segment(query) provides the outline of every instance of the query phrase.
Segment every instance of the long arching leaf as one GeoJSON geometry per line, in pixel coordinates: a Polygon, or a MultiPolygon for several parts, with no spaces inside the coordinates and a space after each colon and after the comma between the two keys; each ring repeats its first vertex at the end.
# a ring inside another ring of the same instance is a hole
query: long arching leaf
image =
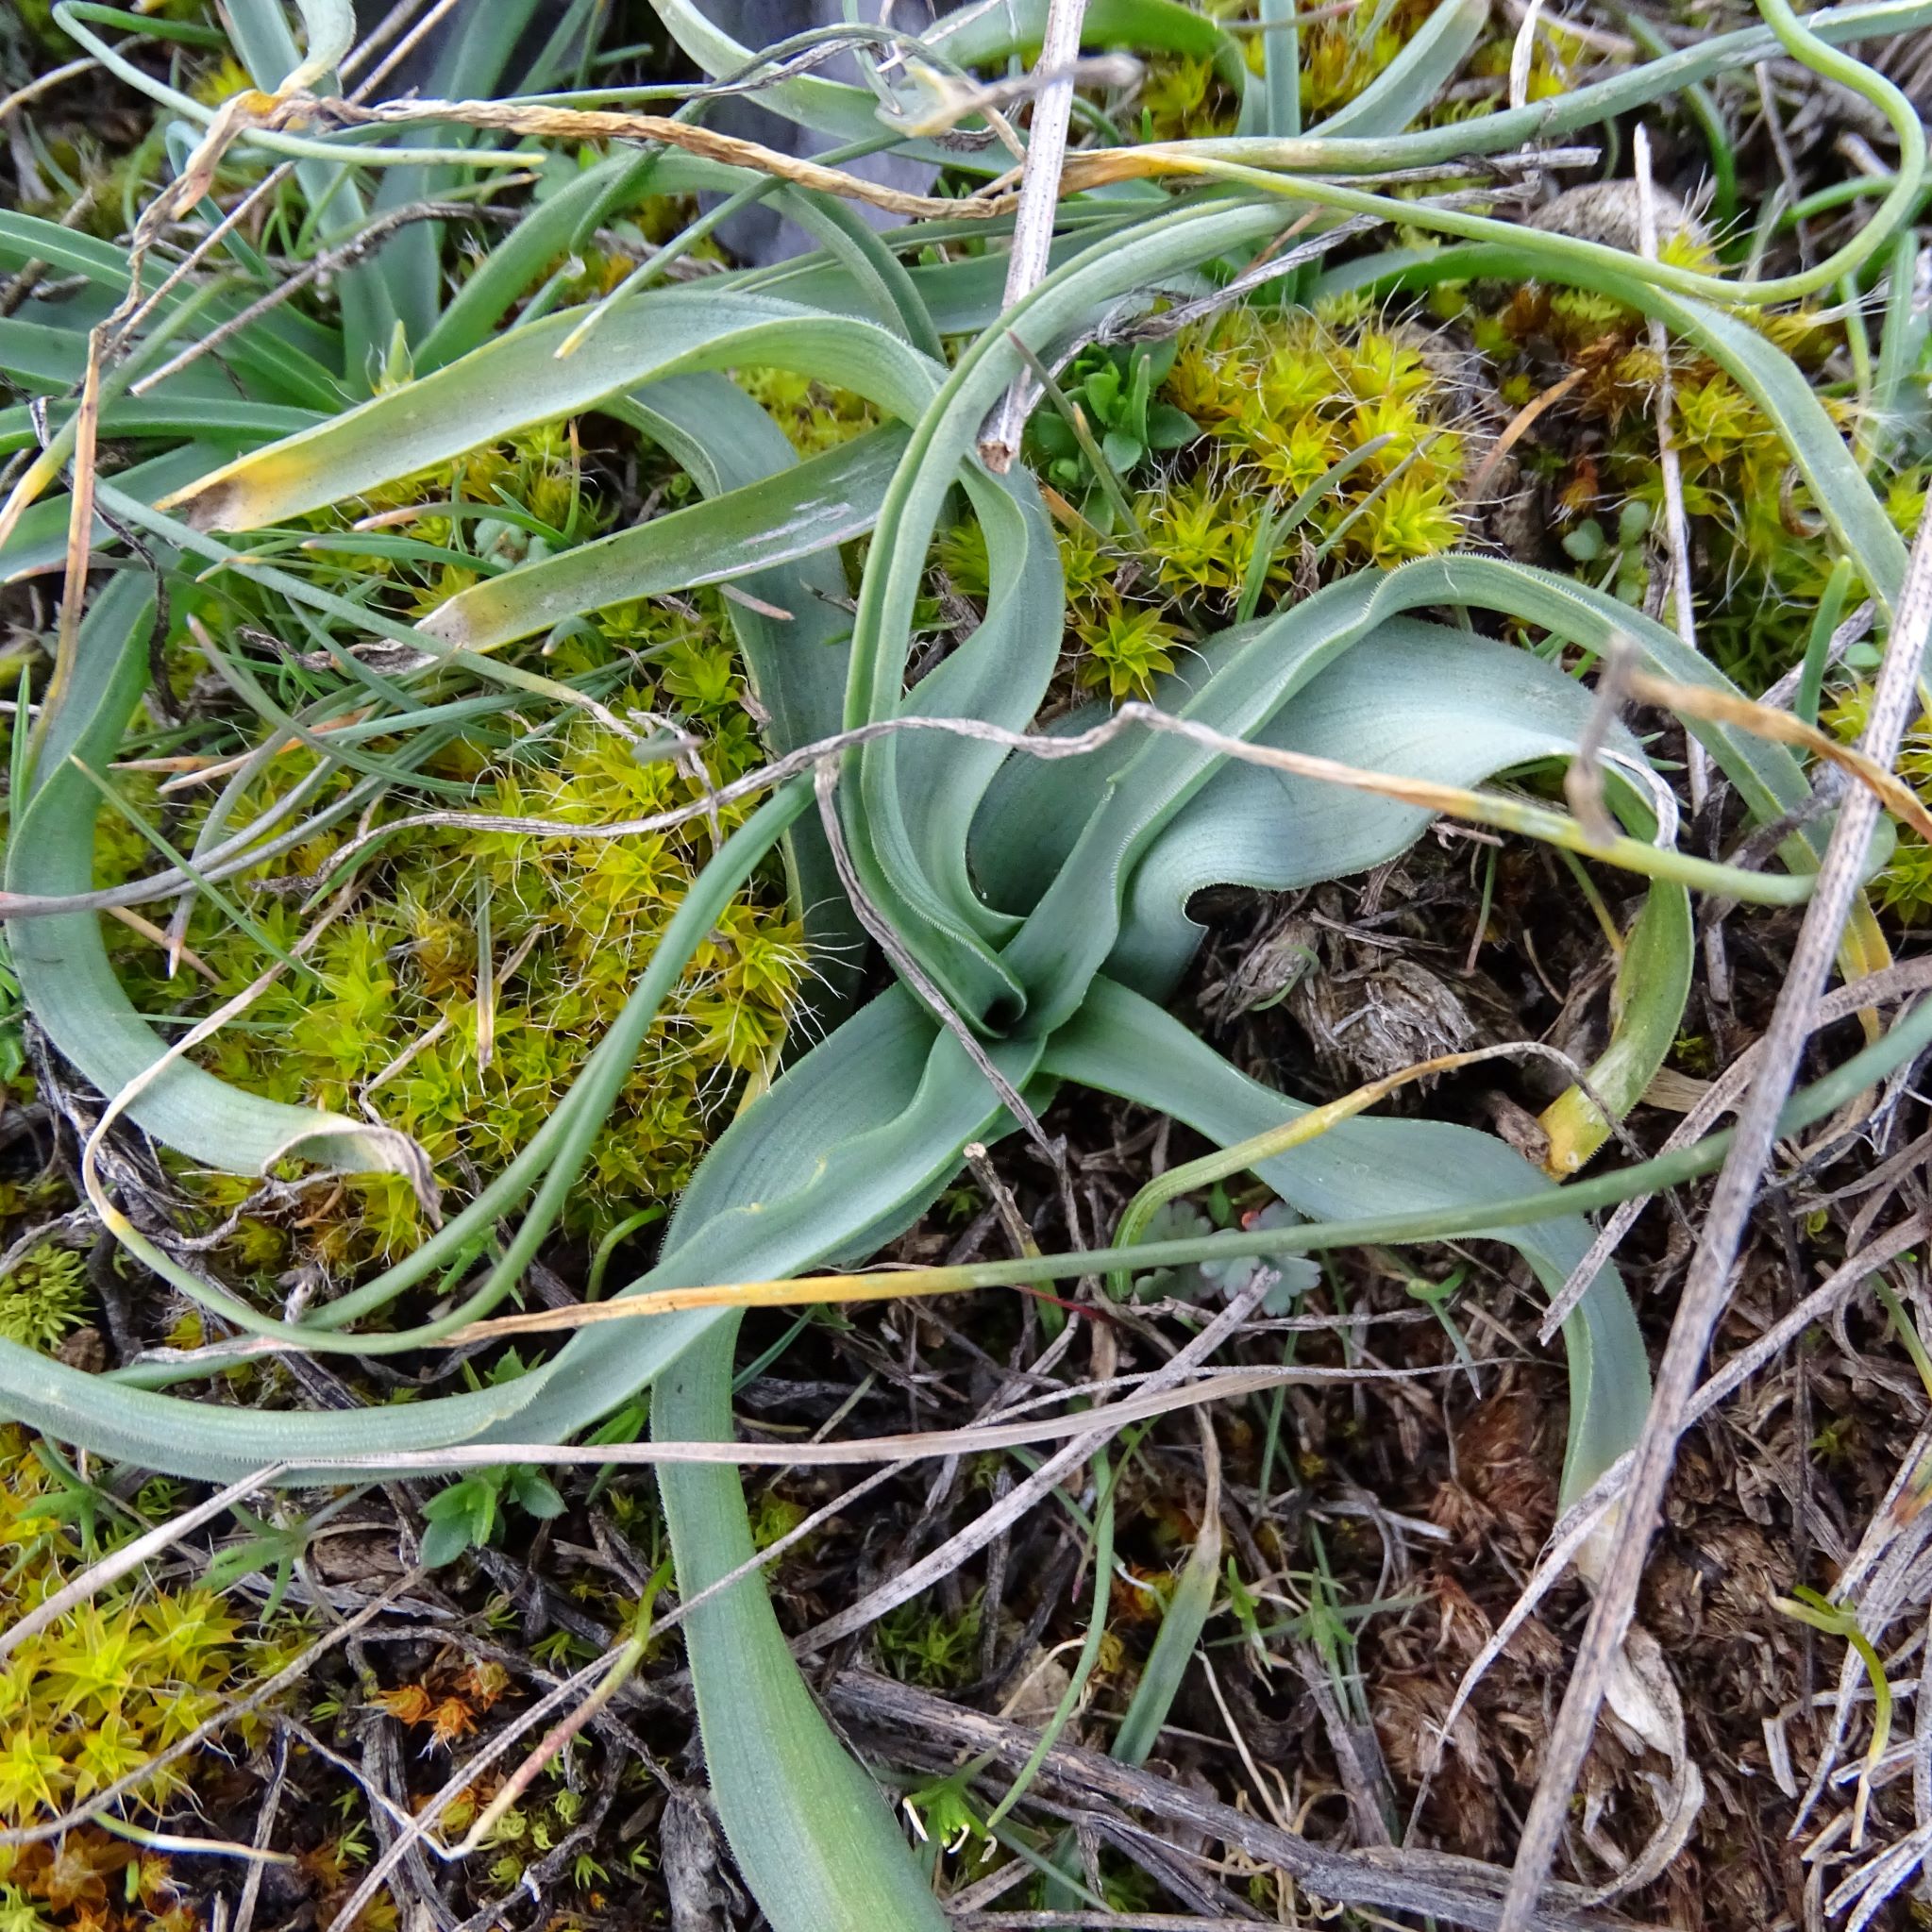
{"type": "MultiPolygon", "coordinates": [[[[102,800],[78,765],[106,769],[148,679],[147,643],[155,616],[153,592],[144,575],[129,573],[108,586],[80,628],[76,656],[62,673],[37,745],[31,788],[8,842],[7,888],[34,898],[85,892],[92,883],[93,829],[102,800]]],[[[349,1171],[425,1174],[428,1164],[412,1142],[392,1131],[328,1113],[264,1100],[225,1085],[188,1062],[176,1060],[150,1083],[132,1113],[161,1140],[201,1161],[232,1171],[266,1174],[279,1159],[297,1158],[349,1171]]],[[[111,1096],[150,1072],[162,1053],[161,1042],[121,988],[109,960],[95,913],[8,921],[8,945],[24,996],[51,1040],[102,1093],[111,1096]]]]}

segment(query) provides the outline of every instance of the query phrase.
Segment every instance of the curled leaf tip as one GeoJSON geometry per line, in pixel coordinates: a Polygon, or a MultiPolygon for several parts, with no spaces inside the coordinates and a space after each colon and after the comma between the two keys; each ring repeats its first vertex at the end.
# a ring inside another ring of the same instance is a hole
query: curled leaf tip
{"type": "Polygon", "coordinates": [[[317,1112],[314,1127],[283,1145],[262,1168],[264,1175],[282,1159],[304,1160],[343,1174],[395,1173],[406,1181],[432,1229],[442,1226],[440,1192],[427,1151],[410,1135],[378,1123],[361,1122],[346,1117],[317,1112]]]}

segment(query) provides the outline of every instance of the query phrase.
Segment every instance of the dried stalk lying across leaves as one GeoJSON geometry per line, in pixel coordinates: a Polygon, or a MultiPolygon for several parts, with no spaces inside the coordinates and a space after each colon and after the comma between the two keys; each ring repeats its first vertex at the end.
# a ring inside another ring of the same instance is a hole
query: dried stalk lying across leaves
{"type": "MultiPolygon", "coordinates": [[[[388,1888],[435,1923],[464,1923],[441,1888],[587,1739],[604,1780],[567,1834],[519,1870],[527,1894],[601,1846],[628,1753],[652,1780],[665,1843],[716,1862],[703,1816],[633,1730],[693,1715],[722,1836],[750,1899],[778,1932],[1084,1923],[1250,1924],[1263,1896],[1520,1932],[1669,1896],[1721,1773],[1657,1635],[1632,1620],[1673,1470],[1750,1378],[1812,1374],[1797,1345],[1869,1279],[1924,1389],[1932,1365],[1890,1278],[1924,1240],[1928,1206],[1896,1125],[1932,1038],[1923,961],[1895,965],[1868,897],[1882,820],[1932,847],[1932,817],[1900,757],[1932,628],[1932,536],[1899,529],[1931,428],[1915,220],[1927,184],[1918,112],[1884,66],[1851,58],[1932,25],[1932,4],[1758,10],[1758,25],[1651,55],[1587,25],[1621,66],[1531,101],[1534,63],[1562,45],[1528,8],[1504,48],[1470,0],[1391,22],[1374,73],[1303,128],[1338,11],[1263,5],[1261,74],[1232,31],[1168,0],[969,7],[925,28],[740,45],[683,0],[654,1],[702,70],[674,112],[603,76],[602,8],[530,57],[512,29],[447,60],[423,97],[368,98],[442,8],[398,12],[361,47],[345,0],[229,0],[222,30],[59,2],[53,15],[97,69],[187,129],[124,241],[0,213],[0,369],[33,400],[1,420],[0,573],[59,582],[22,685],[0,915],[115,1349],[59,1356],[0,1338],[0,1412],[85,1456],[223,1487],[146,1527],[25,1612],[0,1648],[25,1656],[266,1489],[271,1514],[239,1517],[244,1582],[342,1616],[329,1637],[236,1697],[179,1754],[316,1669],[337,1647],[374,1683],[366,1652],[475,1633],[460,1592],[428,1603],[421,1580],[458,1558],[596,1654],[580,1669],[501,1644],[523,1707],[414,1792],[396,1739],[411,1701],[366,1704],[360,1761],[286,1717],[261,1816],[209,1848],[288,1856],[271,1844],[295,1745],[352,1768],[382,1845],[328,1907],[344,1926],[388,1888]],[[1746,275],[1688,222],[1662,241],[1640,127],[1638,247],[1561,228],[1554,142],[1777,61],[1812,99],[1856,99],[1864,210],[1769,204],[1746,275]],[[1722,587],[1695,581],[1692,394],[1749,415],[1789,543],[1829,545],[1797,681],[1754,702],[1715,663],[1722,587]],[[1509,1297],[1537,1283],[1570,1378],[1548,1522],[1516,1607],[1460,1615],[1464,1390],[1535,1374],[1509,1297]],[[1536,1785],[1512,1873],[1417,1842],[1438,1790],[1478,1759],[1486,1705],[1571,1560],[1595,1593],[1554,1735],[1510,1776],[1536,1785]],[[1618,555],[1566,576],[1477,541],[1581,420],[1657,440],[1666,531],[1620,518],[1618,555]],[[781,1554],[848,1536],[857,1488],[765,1535],[742,1473],[880,1463],[882,1522],[931,1486],[886,1563],[869,1544],[787,1625],[766,1588],[781,1554]],[[1715,1174],[1653,1391],[1644,1335],[1613,1258],[1642,1201],[1715,1174]],[[832,1729],[798,1661],[863,1640],[882,1655],[931,1605],[983,1606],[959,1695],[835,1676],[832,1729]],[[1530,990],[1508,1025],[1408,1052],[1388,1015],[1450,951],[1472,1001],[1503,904],[1530,990]],[[1443,1605],[1405,1837],[1363,1646],[1443,1605]],[[1597,318],[1576,366],[1453,387],[1446,328],[1348,319],[1427,290],[1484,342],[1597,318]],[[382,1484],[403,1579],[337,1600],[320,1529],[382,1484]],[[1302,920],[1191,993],[1203,887],[1302,920]],[[677,284],[728,216],[763,202],[816,252],[677,284]],[[546,1528],[543,1561],[590,1559],[628,1601],[595,1616],[492,1540],[512,1504],[546,1528]],[[1542,1114],[1486,1100],[1516,1145],[1468,1125],[1478,1067],[1555,1068],[1542,1114]],[[835,142],[815,160],[705,126],[740,95],[835,142]],[[1322,1470],[1311,1417],[1392,1430],[1372,1485],[1322,1470]],[[1168,1588],[1116,1552],[1151,1496],[1188,1553],[1168,1588]],[[1770,1176],[1789,1291],[1775,1307],[1738,1265],[1770,1176]],[[1170,139],[1153,124],[1174,60],[1234,119],[1170,139]],[[163,52],[234,53],[250,73],[217,107],[180,90],[163,52]],[[611,1208],[614,1124],[657,1116],[676,1153],[626,1170],[611,1208]],[[1831,667],[1865,605],[1885,643],[1874,687],[1858,695],[1831,667]],[[1592,1741],[1641,1766],[1657,1817],[1588,1779],[1592,1741]],[[1151,1599],[1137,1675],[1102,1660],[1124,1593],[1151,1599]],[[1694,1040],[1713,1043],[1681,1131],[1645,1156],[1694,1040]],[[748,1368],[747,1311],[851,1310],[804,1322],[748,1368]],[[594,1038],[557,1080],[520,1053],[547,1026],[594,1038]],[[888,149],[949,193],[880,184],[846,164],[888,149]],[[1284,1015],[1342,1061],[1382,1027],[1373,1069],[1332,1082],[1284,1015]],[[1481,870],[1471,939],[1432,832],[1481,870]],[[1148,1767],[1210,1739],[1217,1792],[1148,1767]],[[395,1024],[399,973],[442,973],[413,1032],[395,1024]],[[1268,1672],[1300,1672],[1312,1718],[1288,1734],[1268,1672]],[[647,1561],[604,1509],[620,1493],[649,1521],[647,1561]],[[248,1029],[331,1077],[287,1083],[248,1029]],[[993,1713],[1034,1677],[1049,1687],[1028,1723],[993,1713]]],[[[1847,1647],[1799,1822],[1856,1783],[1811,1847],[1811,1912],[1871,1923],[1932,1846],[1932,1756],[1888,1749],[1910,1652],[1877,1648],[1927,1602],[1923,1429],[1866,1530],[1813,1495],[1806,1426],[1780,1595],[1808,1633],[1847,1647]]],[[[42,1806],[5,1842],[47,1843],[123,1805],[152,1767],[42,1806]]],[[[680,1852],[672,1916],[713,1913],[680,1852]]],[[[56,76],[0,101],[0,120],[42,109],[56,76]]]]}

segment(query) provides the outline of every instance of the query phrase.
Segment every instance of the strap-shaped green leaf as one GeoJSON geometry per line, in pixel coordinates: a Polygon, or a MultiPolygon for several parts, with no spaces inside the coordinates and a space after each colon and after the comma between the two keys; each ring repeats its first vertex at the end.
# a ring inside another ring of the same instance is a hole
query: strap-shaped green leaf
{"type": "MultiPolygon", "coordinates": [[[[225,346],[225,357],[250,386],[265,399],[332,411],[342,406],[342,387],[330,370],[342,353],[339,334],[286,307],[240,329],[225,346]]],[[[132,284],[126,254],[116,246],[30,215],[0,209],[0,266],[15,272],[30,261],[41,260],[59,276],[83,277],[104,295],[121,298],[132,284]]],[[[204,294],[178,288],[159,300],[159,313],[171,316],[191,301],[207,302],[207,313],[215,323],[230,320],[247,306],[247,298],[231,293],[204,294]]],[[[51,325],[60,328],[71,318],[77,338],[106,312],[104,307],[72,299],[56,304],[33,304],[35,310],[52,308],[51,325]]],[[[210,394],[232,400],[233,383],[219,380],[210,394]]],[[[178,393],[193,393],[185,381],[178,393]]],[[[9,366],[0,355],[0,369],[9,366]]]]}
{"type": "Polygon", "coordinates": [[[945,358],[940,335],[908,270],[861,213],[849,204],[828,193],[787,183],[772,196],[773,205],[818,241],[848,277],[861,304],[860,312],[902,335],[909,344],[937,362],[945,358]]]}
{"type": "Polygon", "coordinates": [[[1561,1179],[1576,1172],[1606,1143],[1613,1126],[1641,1099],[1671,1052],[1681,1031],[1695,968],[1695,929],[1688,895],[1683,888],[1656,882],[1626,937],[1611,1001],[1611,1037],[1605,1050],[1588,1070],[1590,1097],[1572,1084],[1539,1117],[1552,1145],[1546,1165],[1561,1179]],[[1599,1098],[1613,1117],[1606,1120],[1599,1098]]]}
{"type": "MultiPolygon", "coordinates": [[[[0,582],[60,569],[66,558],[72,508],[71,498],[64,494],[36,502],[22,513],[11,534],[0,547],[0,582]]],[[[189,444],[125,469],[115,478],[118,485],[143,500],[152,502],[207,471],[222,452],[206,445],[189,444]]],[[[96,514],[92,540],[96,548],[112,543],[115,532],[96,514]]]]}
{"type": "MultiPolygon", "coordinates": [[[[1362,1117],[1348,1121],[1258,1169],[1263,1177],[1296,1210],[1317,1221],[1516,1198],[1535,1189],[1539,1176],[1521,1157],[1491,1136],[1445,1123],[1362,1117]]],[[[1242,1076],[1159,1007],[1103,978],[1095,982],[1078,1016],[1053,1037],[1045,1062],[1048,1071],[1174,1116],[1223,1147],[1254,1136],[1308,1110],[1242,1076]]],[[[1580,1494],[1637,1439],[1650,1400],[1647,1357],[1628,1300],[1613,1269],[1606,1268],[1594,1282],[1564,1331],[1570,1364],[1571,1410],[1562,1489],[1567,1502],[1580,1494]]],[[[1579,1216],[1496,1234],[1518,1249],[1554,1294],[1588,1251],[1591,1230],[1579,1216]]]]}
{"type": "Polygon", "coordinates": [[[487,341],[512,307],[570,247],[582,229],[596,227],[637,173],[639,157],[620,152],[578,176],[569,185],[533,206],[475,269],[413,348],[412,359],[417,375],[426,377],[487,341]]]}
{"type": "MultiPolygon", "coordinates": [[[[882,1795],[837,1740],[805,1684],[764,1588],[741,1584],[697,1608],[686,1623],[686,1640],[708,1773],[732,1855],[776,1932],[943,1932],[949,1921],[910,1855],[882,1795]]],[[[730,1469],[685,1466],[664,1469],[659,1483],[677,1557],[678,1589],[688,1599],[753,1560],[755,1553],[737,1473],[730,1469]]],[[[733,1352],[738,1320],[717,1322],[657,1381],[652,1403],[652,1432],[667,1439],[731,1439],[733,1352]]]]}
{"type": "MultiPolygon", "coordinates": [[[[92,884],[93,832],[101,797],[76,764],[103,771],[112,760],[148,676],[147,645],[155,615],[152,587],[144,574],[129,573],[108,585],[80,627],[76,655],[57,680],[37,745],[30,794],[15,821],[7,852],[7,889],[38,897],[84,892],[92,884]]],[[[428,1162],[412,1142],[392,1131],[317,1110],[284,1105],[234,1090],[186,1061],[176,1060],[152,1081],[132,1112],[158,1138],[195,1158],[229,1171],[266,1174],[279,1159],[294,1157],[349,1171],[426,1174],[428,1162]]],[[[132,1005],[112,971],[93,912],[8,922],[8,946],[25,1000],[53,1042],[100,1091],[110,1097],[148,1072],[163,1055],[162,1043],[132,1005]]]]}
{"type": "MultiPolygon", "coordinates": [[[[1572,754],[1591,712],[1590,691],[1530,653],[1470,632],[1400,617],[1380,627],[1300,690],[1255,736],[1255,742],[1391,773],[1458,785],[1473,784],[1519,764],[1572,754]]],[[[1254,766],[1225,763],[1164,828],[1134,869],[1119,939],[1104,966],[1108,975],[1157,1000],[1166,998],[1202,937],[1184,911],[1192,895],[1212,884],[1236,883],[1274,892],[1364,872],[1409,846],[1432,815],[1422,808],[1254,766]]],[[[1074,794],[1093,795],[1105,781],[1090,760],[1056,764],[1014,760],[975,828],[976,865],[995,903],[1024,911],[1067,856],[1083,817],[1074,794]]],[[[1170,710],[1230,654],[1231,641],[1218,639],[1156,691],[1155,701],[1170,710]]],[[[1612,745],[1633,758],[1640,755],[1635,740],[1620,730],[1612,745]]],[[[1083,713],[1068,727],[1096,721],[1083,713]]]]}
{"type": "MultiPolygon", "coordinates": [[[[490,578],[441,604],[417,628],[452,647],[485,651],[620,602],[704,585],[742,580],[834,547],[869,532],[906,441],[906,431],[897,427],[882,428],[702,502],[490,578]]],[[[660,385],[646,393],[646,406],[665,401],[660,385]]],[[[769,602],[768,590],[753,593],[769,602]]]]}
{"type": "Polygon", "coordinates": [[[1407,40],[1386,69],[1362,91],[1310,131],[1309,139],[1325,141],[1344,137],[1366,138],[1401,133],[1435,99],[1471,51],[1489,22],[1489,0],[1441,0],[1421,26],[1407,40]]]}
{"type": "MultiPolygon", "coordinates": [[[[972,457],[981,424],[1008,383],[1024,366],[1011,336],[1038,350],[1100,304],[1268,232],[1267,210],[1193,210],[1166,214],[1082,252],[966,351],[917,426],[881,515],[859,599],[845,718],[849,726],[894,713],[900,703],[916,609],[923,589],[926,551],[954,479],[972,457]]],[[[1016,1026],[1037,991],[1025,972],[993,956],[960,909],[939,891],[918,853],[941,837],[963,855],[977,792],[952,810],[945,791],[923,800],[923,810],[950,815],[916,844],[902,821],[905,797],[897,771],[909,748],[888,737],[848,755],[847,768],[858,781],[843,808],[869,830],[853,855],[865,885],[952,1005],[972,1022],[1016,1026]]],[[[1002,526],[983,512],[995,585],[1009,580],[1009,572],[989,548],[1002,526]]],[[[1023,681],[1034,667],[1022,661],[1016,674],[1023,681]]],[[[967,467],[968,488],[985,473],[967,467]]],[[[974,501],[983,503],[986,485],[979,482],[974,501]]]]}
{"type": "MultiPolygon", "coordinates": [[[[333,50],[340,40],[344,53],[354,38],[353,8],[344,0],[313,0],[316,13],[303,12],[312,49],[328,60],[320,68],[303,60],[278,0],[230,0],[224,15],[238,55],[258,88],[270,93],[288,82],[300,90],[323,84],[341,55],[333,50]],[[346,41],[343,36],[343,13],[349,14],[346,41]]],[[[374,359],[387,351],[398,317],[378,263],[365,261],[350,267],[341,279],[339,298],[343,316],[343,375],[352,393],[366,393],[374,359]]],[[[360,230],[367,218],[362,190],[350,176],[350,162],[310,158],[297,161],[297,176],[311,207],[328,210],[331,238],[360,230]]]]}
{"type": "MultiPolygon", "coordinates": [[[[425,91],[431,99],[470,100],[496,93],[512,55],[537,9],[538,0],[488,0],[487,10],[472,2],[461,30],[445,34],[425,91]]],[[[413,222],[391,233],[366,269],[379,279],[408,343],[421,342],[434,330],[442,304],[444,228],[440,223],[413,222]]],[[[375,216],[445,197],[463,183],[467,171],[447,166],[386,168],[370,202],[375,216]]],[[[413,138],[444,145],[470,143],[477,137],[469,130],[445,124],[417,130],[413,138]]],[[[353,13],[344,0],[327,0],[350,14],[350,32],[353,39],[353,13]]],[[[310,47],[317,45],[315,24],[310,23],[310,47]]]]}
{"type": "MultiPolygon", "coordinates": [[[[215,449],[253,446],[306,429],[318,419],[316,412],[275,404],[210,397],[180,403],[159,396],[148,398],[125,398],[103,408],[100,431],[103,437],[140,437],[176,440],[198,438],[215,449]]],[[[26,407],[0,411],[0,456],[37,446],[38,441],[26,407]]],[[[49,411],[51,427],[62,428],[65,412],[57,406],[49,411]]]]}
{"type": "MultiPolygon", "coordinates": [[[[1625,636],[1666,675],[1701,682],[1725,681],[1670,632],[1616,600],[1554,576],[1487,559],[1453,555],[1420,561],[1386,575],[1365,573],[1330,586],[1253,630],[1189,701],[1182,714],[1228,736],[1252,736],[1328,664],[1403,613],[1448,602],[1492,609],[1551,628],[1600,652],[1625,636]]],[[[1083,830],[1081,839],[1003,956],[1053,1025],[1070,1018],[1092,978],[1118,943],[1125,885],[1157,834],[1211,778],[1217,755],[1189,740],[1163,736],[1138,748],[1083,830]]],[[[1734,731],[1697,731],[1758,817],[1772,820],[1802,800],[1807,790],[1789,752],[1734,731]]],[[[1789,841],[1788,863],[1801,862],[1808,847],[1789,841]]]]}
{"type": "MultiPolygon", "coordinates": [[[[0,318],[0,369],[17,388],[51,397],[73,395],[86,376],[89,328],[100,318],[90,303],[86,314],[73,318],[77,327],[11,316],[0,318]]],[[[234,390],[216,368],[206,362],[169,378],[165,388],[168,400],[178,405],[190,398],[232,396],[234,390]]]]}
{"type": "MultiPolygon", "coordinates": [[[[1005,256],[995,251],[939,262],[918,262],[907,271],[921,306],[942,336],[976,334],[997,321],[1004,309],[1005,256]]],[[[867,312],[844,268],[820,253],[765,269],[743,272],[745,285],[808,305],[858,314],[867,312]]],[[[1060,268],[1092,244],[1098,234],[1123,230],[1148,211],[1130,201],[1123,206],[1068,204],[1062,211],[1063,232],[1056,234],[1050,250],[1050,268],[1060,268]]],[[[1206,285],[1177,277],[1175,286],[1184,292],[1204,293],[1206,285]]],[[[896,238],[888,231],[887,245],[896,238]]]]}
{"type": "MultiPolygon", "coordinates": [[[[765,609],[733,600],[729,615],[744,654],[750,686],[765,716],[765,741],[780,754],[836,731],[848,660],[846,572],[835,550],[816,547],[744,580],[744,586],[765,609]]],[[[706,373],[671,377],[625,400],[619,412],[675,457],[709,499],[789,488],[798,464],[788,440],[764,411],[722,375],[706,373]]],[[[822,828],[813,816],[795,825],[786,841],[790,892],[823,966],[828,1020],[840,1016],[857,992],[865,951],[864,934],[843,891],[822,828]]],[[[841,527],[864,513],[858,491],[825,519],[841,527]]]]}
{"type": "MultiPolygon", "coordinates": [[[[911,715],[983,720],[1014,731],[1025,729],[1037,710],[1059,658],[1062,644],[1063,576],[1059,549],[1032,479],[1016,475],[996,489],[982,476],[968,472],[968,488],[987,547],[992,586],[984,619],[966,641],[907,694],[903,709],[911,715]]],[[[970,879],[963,832],[1007,754],[992,744],[921,731],[899,745],[894,768],[899,788],[899,813],[914,863],[951,912],[988,941],[1003,936],[1009,923],[988,907],[970,879]]]]}
{"type": "Polygon", "coordinates": [[[259,529],[344,500],[513,432],[578,413],[625,391],[686,371],[762,364],[833,380],[905,419],[918,416],[937,385],[932,363],[880,326],[738,291],[675,288],[646,293],[568,357],[555,353],[581,317],[573,310],[490,340],[455,361],[297,436],[239,460],[174,500],[199,529],[259,529]]]}
{"type": "Polygon", "coordinates": [[[301,64],[283,83],[292,90],[314,87],[331,74],[349,52],[356,38],[356,18],[350,0],[295,0],[305,31],[307,43],[301,64]]]}

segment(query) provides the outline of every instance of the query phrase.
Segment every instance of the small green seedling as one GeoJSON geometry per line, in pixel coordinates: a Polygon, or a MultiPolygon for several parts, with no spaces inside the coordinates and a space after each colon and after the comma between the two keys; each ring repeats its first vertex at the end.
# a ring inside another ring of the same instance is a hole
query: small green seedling
{"type": "MultiPolygon", "coordinates": [[[[1305,1256],[1280,1255],[1264,1262],[1256,1257],[1236,1256],[1161,1268],[1134,1278],[1134,1299],[1146,1302],[1168,1298],[1186,1302],[1232,1301],[1245,1290],[1264,1265],[1279,1277],[1262,1301],[1261,1314],[1282,1316],[1320,1279],[1319,1267],[1305,1256]]],[[[1175,1201],[1158,1205],[1136,1237],[1153,1242],[1189,1239],[1214,1232],[1211,1218],[1185,1203],[1175,1201]]],[[[1300,1218],[1278,1200],[1238,1218],[1243,1231],[1293,1225],[1300,1218]]]]}
{"type": "Polygon", "coordinates": [[[983,1841],[982,1859],[990,1856],[995,1844],[968,1790],[969,1782],[981,1766],[977,1761],[945,1777],[907,1792],[900,1801],[904,1814],[917,1840],[956,1857],[975,1838],[983,1841]]]}
{"type": "MultiPolygon", "coordinates": [[[[1178,344],[1172,338],[1160,344],[1124,347],[1090,346],[1080,353],[1060,387],[1064,397],[1084,415],[1107,464],[1119,479],[1130,478],[1151,454],[1184,447],[1200,434],[1199,425],[1177,407],[1153,399],[1153,392],[1166,378],[1175,360],[1178,344]]],[[[1041,411],[1029,426],[1035,455],[1050,482],[1067,493],[1084,495],[1100,483],[1072,423],[1054,412],[1041,411]]]]}
{"type": "Polygon", "coordinates": [[[1889,1746],[1894,1699],[1883,1660],[1870,1638],[1863,1632],[1854,1607],[1836,1603],[1810,1587],[1795,1586],[1791,1597],[1773,1597],[1772,1605],[1785,1615],[1826,1636],[1842,1638],[1859,1657],[1873,1688],[1873,1727],[1856,1803],[1852,1837],[1854,1848],[1860,1842],[1872,1779],[1889,1746]]]}
{"type": "Polygon", "coordinates": [[[1655,517],[1651,504],[1635,498],[1626,501],[1620,512],[1612,536],[1596,518],[1585,518],[1562,539],[1562,549],[1574,562],[1588,568],[1603,564],[1601,576],[1592,571],[1598,588],[1611,591],[1622,601],[1635,605],[1642,603],[1647,579],[1645,544],[1655,517]]]}
{"type": "Polygon", "coordinates": [[[421,1560],[428,1569],[441,1568],[473,1548],[487,1548],[500,1522],[506,1497],[534,1518],[545,1520],[562,1514],[565,1505],[555,1487],[532,1465],[503,1466],[480,1470],[441,1491],[423,1506],[427,1527],[421,1544],[421,1560]]]}

